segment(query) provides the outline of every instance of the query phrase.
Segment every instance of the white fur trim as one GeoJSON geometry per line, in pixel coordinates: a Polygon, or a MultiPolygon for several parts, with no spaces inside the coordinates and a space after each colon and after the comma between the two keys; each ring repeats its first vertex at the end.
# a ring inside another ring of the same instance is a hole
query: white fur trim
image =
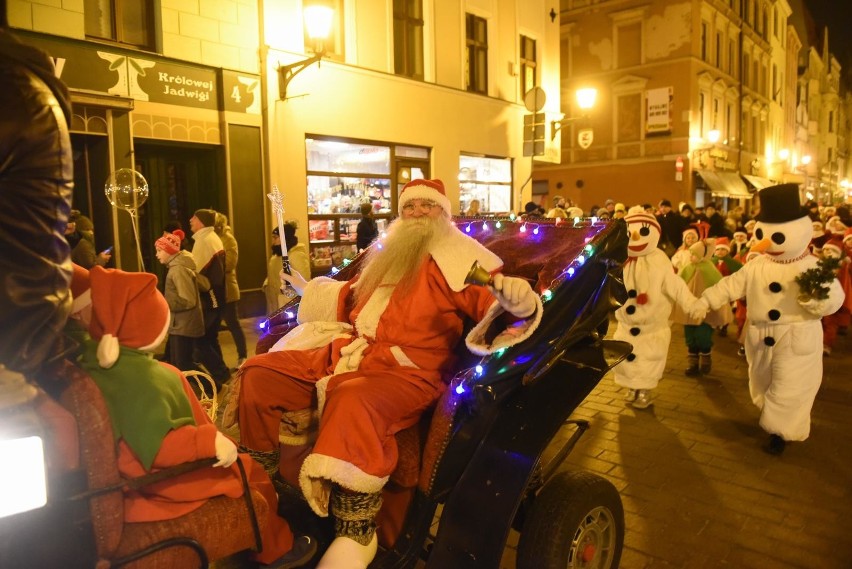
{"type": "Polygon", "coordinates": [[[277,341],[268,351],[273,352],[280,351],[307,350],[325,346],[337,339],[352,338],[352,326],[344,322],[310,321],[295,327],[277,341]]]}
{"type": "Polygon", "coordinates": [[[500,258],[477,241],[456,229],[448,233],[448,235],[430,248],[430,253],[453,291],[458,292],[462,290],[467,286],[464,281],[475,261],[479,263],[482,268],[491,273],[501,268],[504,264],[500,258]]]}
{"type": "Polygon", "coordinates": [[[100,367],[107,369],[112,367],[116,362],[120,354],[120,346],[117,338],[111,334],[104,334],[98,344],[96,354],[100,367]]]}
{"type": "Polygon", "coordinates": [[[395,359],[401,366],[411,368],[420,369],[405,353],[401,347],[397,346],[392,346],[390,350],[395,359]]]}
{"type": "Polygon", "coordinates": [[[317,413],[321,418],[326,400],[326,395],[327,385],[330,380],[334,374],[323,377],[315,383],[315,388],[317,392],[318,403],[317,408],[317,413]]]}
{"type": "Polygon", "coordinates": [[[166,317],[165,323],[160,333],[154,341],[147,345],[137,348],[142,351],[150,351],[158,347],[162,342],[165,338],[169,328],[171,318],[170,315],[166,317]]]}
{"type": "Polygon", "coordinates": [[[300,304],[297,319],[300,324],[311,321],[338,321],[337,313],[339,294],[347,283],[343,281],[339,281],[326,277],[318,277],[311,280],[306,284],[300,304]]]}
{"type": "Polygon", "coordinates": [[[78,313],[91,304],[91,289],[87,289],[82,293],[73,299],[72,303],[71,314],[76,314],[78,313]]]}
{"type": "Polygon", "coordinates": [[[375,338],[377,331],[379,321],[387,307],[391,297],[395,289],[395,286],[381,286],[375,290],[361,310],[355,322],[355,327],[359,334],[371,338],[375,338]]]}
{"type": "Polygon", "coordinates": [[[347,489],[364,493],[376,493],[382,490],[390,477],[377,477],[366,473],[351,463],[330,456],[312,453],[304,461],[299,474],[299,482],[304,496],[313,511],[322,517],[327,517],[328,514],[320,509],[312,492],[311,478],[324,478],[332,481],[347,489]]]}
{"type": "Polygon", "coordinates": [[[502,332],[490,343],[485,343],[485,335],[492,322],[505,311],[496,300],[490,307],[485,316],[469,333],[465,339],[466,346],[473,354],[483,356],[491,354],[498,350],[512,346],[526,340],[537,328],[541,321],[543,313],[543,305],[540,297],[536,294],[536,310],[530,317],[511,326],[502,332]]]}
{"type": "Polygon", "coordinates": [[[428,200],[433,201],[440,205],[447,215],[452,215],[450,202],[446,195],[442,194],[433,188],[427,185],[419,185],[415,186],[410,186],[405,189],[399,197],[398,210],[400,216],[403,212],[403,207],[407,202],[415,199],[428,200]]]}

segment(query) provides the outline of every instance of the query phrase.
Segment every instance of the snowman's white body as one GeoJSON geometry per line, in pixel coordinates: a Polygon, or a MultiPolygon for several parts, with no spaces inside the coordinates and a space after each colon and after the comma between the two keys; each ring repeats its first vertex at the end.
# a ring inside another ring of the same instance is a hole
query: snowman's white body
{"type": "Polygon", "coordinates": [[[671,337],[671,331],[669,318],[675,302],[685,309],[695,301],[685,282],[676,275],[671,262],[664,252],[656,247],[660,237],[659,228],[650,223],[642,223],[641,216],[626,216],[630,236],[628,261],[623,268],[624,284],[630,296],[623,306],[614,312],[618,325],[613,335],[614,339],[628,342],[633,345],[632,354],[614,369],[614,380],[618,385],[631,389],[655,389],[664,371],[671,337]],[[648,227],[647,235],[640,235],[640,229],[648,227]]]}
{"type": "Polygon", "coordinates": [[[785,234],[784,242],[772,244],[765,254],[748,262],[737,272],[724,278],[701,295],[713,310],[736,299],[745,298],[748,305],[748,325],[745,335],[746,356],[749,363],[749,389],[754,404],[761,409],[760,426],[768,433],[778,435],[788,441],[801,441],[808,437],[810,429],[810,412],[822,379],[823,362],[821,317],[837,310],[843,302],[844,295],[837,278],[830,284],[829,298],[825,301],[805,307],[798,300],[800,289],[795,280],[801,273],[817,265],[817,258],[809,254],[807,248],[811,231],[810,219],[803,219],[782,223],[758,223],[755,228],[755,236],[760,232],[767,236],[785,234]]]}

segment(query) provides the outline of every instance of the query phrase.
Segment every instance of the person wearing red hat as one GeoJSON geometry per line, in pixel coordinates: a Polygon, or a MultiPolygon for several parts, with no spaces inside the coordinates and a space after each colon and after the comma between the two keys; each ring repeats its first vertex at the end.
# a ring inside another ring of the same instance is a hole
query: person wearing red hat
{"type": "MultiPolygon", "coordinates": [[[[712,258],[712,262],[722,276],[727,276],[739,270],[742,266],[742,262],[732,257],[730,253],[731,249],[730,240],[726,237],[716,237],[712,258]]],[[[728,324],[724,323],[717,327],[718,334],[726,337],[728,324]]],[[[729,318],[726,322],[730,322],[729,318]]]]}
{"type": "Polygon", "coordinates": [[[169,348],[168,361],[180,370],[185,371],[196,369],[192,356],[196,339],[204,335],[204,324],[195,263],[191,254],[180,247],[185,236],[182,230],[178,229],[173,232],[165,232],[155,243],[156,256],[159,262],[167,267],[164,290],[164,296],[171,312],[171,321],[168,332],[169,338],[169,348]]]}
{"type": "Polygon", "coordinates": [[[452,361],[467,318],[479,322],[465,340],[470,351],[483,355],[523,340],[535,329],[542,315],[541,301],[525,280],[500,274],[501,259],[452,224],[450,204],[441,180],[414,180],[404,185],[398,199],[400,218],[394,220],[381,242],[370,248],[359,275],[347,282],[321,277],[306,281],[297,274],[283,276],[301,296],[297,326],[268,353],[249,358],[237,374],[238,405],[241,443],[268,466],[269,472],[300,488],[315,514],[333,517],[336,536],[318,567],[367,567],[377,551],[375,517],[381,505],[381,491],[397,464],[397,450],[394,434],[418,422],[422,413],[440,397],[446,387],[443,377],[452,361]],[[494,276],[492,287],[470,286],[464,281],[474,261],[494,276]],[[486,329],[505,312],[512,314],[512,330],[487,342],[486,329]],[[285,464],[287,472],[279,472],[279,457],[285,448],[288,456],[308,454],[301,464],[285,464]],[[281,424],[294,426],[280,439],[281,424]],[[321,418],[315,431],[317,413],[321,418]]]}
{"type": "Polygon", "coordinates": [[[661,238],[661,226],[656,216],[642,212],[625,215],[629,234],[628,259],[624,267],[624,284],[627,289],[628,299],[614,314],[618,323],[613,338],[633,344],[633,350],[622,363],[614,368],[613,373],[616,384],[627,389],[625,399],[628,404],[639,409],[644,409],[652,405],[651,391],[657,387],[664,370],[671,337],[671,326],[669,318],[674,304],[678,304],[686,311],[696,300],[689,290],[685,282],[677,276],[667,255],[658,245],[661,238]]]}
{"type": "Polygon", "coordinates": [[[749,365],[749,388],[753,403],[761,409],[760,426],[770,435],[765,450],[771,454],[783,454],[788,441],[805,441],[810,433],[810,412],[822,380],[822,334],[821,318],[836,311],[843,304],[844,294],[837,278],[827,283],[827,298],[818,298],[802,293],[798,278],[807,270],[816,268],[817,260],[807,248],[813,235],[811,221],[801,206],[798,184],[781,184],[759,190],[760,209],[753,234],[758,241],[749,252],[764,253],[747,262],[743,268],[704,291],[701,299],[693,309],[696,316],[705,314],[708,308],[717,309],[736,299],[745,297],[748,304],[748,318],[745,341],[746,355],[749,365]]]}
{"type": "Polygon", "coordinates": [[[838,271],[838,280],[845,295],[845,301],[836,312],[826,315],[822,318],[823,338],[823,356],[829,356],[832,352],[838,334],[847,330],[852,320],[852,277],[850,260],[840,239],[836,237],[826,242],[822,249],[821,254],[823,258],[831,258],[840,260],[840,267],[838,271]]]}
{"type": "MultiPolygon", "coordinates": [[[[173,366],[153,359],[149,353],[162,343],[170,323],[170,312],[165,297],[156,289],[156,276],[149,273],[133,273],[96,266],[87,274],[75,271],[77,293],[74,316],[84,328],[69,332],[81,343],[81,352],[76,362],[94,381],[103,395],[118,445],[118,468],[122,476],[128,479],[199,459],[215,457],[219,460],[211,467],[200,469],[140,490],[125,491],[124,512],[126,522],[151,522],[177,518],[202,506],[208,499],[222,495],[239,498],[243,491],[240,474],[235,462],[241,461],[249,477],[249,483],[261,493],[269,504],[271,513],[277,512],[277,497],[274,487],[262,467],[245,454],[238,454],[236,445],[213,424],[197,400],[183,375],[173,366]]],[[[306,562],[316,552],[316,544],[306,538],[295,542],[286,521],[273,513],[262,530],[263,551],[254,554],[258,562],[276,567],[296,567],[293,561],[306,562]]]]}

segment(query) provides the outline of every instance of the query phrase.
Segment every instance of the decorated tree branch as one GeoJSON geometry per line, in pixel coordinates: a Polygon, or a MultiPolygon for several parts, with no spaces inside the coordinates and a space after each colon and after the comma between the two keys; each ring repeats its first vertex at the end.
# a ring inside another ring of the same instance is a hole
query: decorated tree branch
{"type": "Polygon", "coordinates": [[[800,290],[799,299],[804,302],[814,299],[819,300],[827,299],[829,295],[829,284],[836,278],[840,265],[840,259],[827,257],[819,260],[816,267],[806,270],[794,279],[799,286],[800,290]]]}

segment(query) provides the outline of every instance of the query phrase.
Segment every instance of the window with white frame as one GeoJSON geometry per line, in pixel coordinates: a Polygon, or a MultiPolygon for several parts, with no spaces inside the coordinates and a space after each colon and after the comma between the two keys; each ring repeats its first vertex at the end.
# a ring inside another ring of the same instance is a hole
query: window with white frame
{"type": "Polygon", "coordinates": [[[109,40],[139,48],[150,50],[155,50],[154,31],[154,0],[83,0],[85,33],[87,37],[109,40]]]}
{"type": "Polygon", "coordinates": [[[461,154],[459,164],[460,211],[468,211],[471,201],[478,200],[480,205],[480,213],[503,213],[512,211],[512,163],[510,158],[500,158],[461,154]]]}

